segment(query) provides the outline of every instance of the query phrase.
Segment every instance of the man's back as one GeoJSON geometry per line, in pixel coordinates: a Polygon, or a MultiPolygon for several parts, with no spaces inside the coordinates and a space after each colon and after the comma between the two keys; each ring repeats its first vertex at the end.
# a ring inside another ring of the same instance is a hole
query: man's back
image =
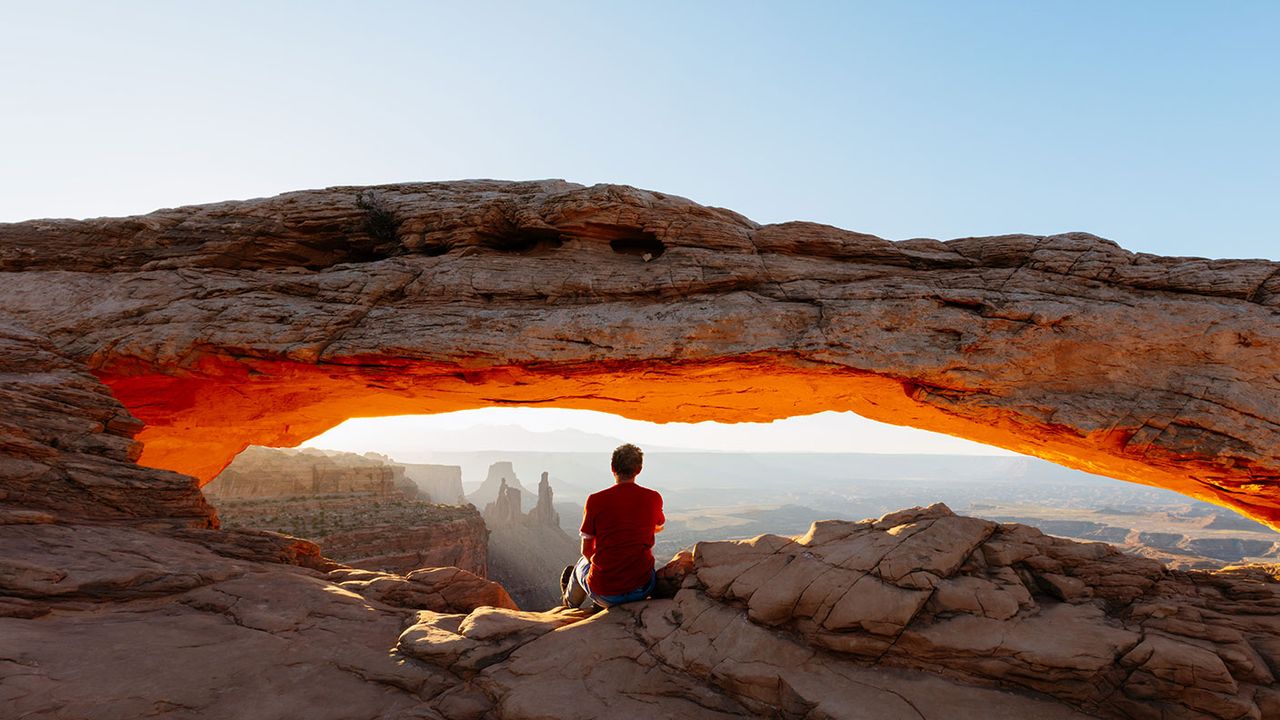
{"type": "Polygon", "coordinates": [[[592,592],[602,595],[621,595],[635,590],[649,582],[654,566],[652,550],[655,539],[655,529],[665,523],[661,494],[631,482],[621,482],[588,497],[580,530],[583,537],[594,540],[594,554],[587,580],[592,592]]]}

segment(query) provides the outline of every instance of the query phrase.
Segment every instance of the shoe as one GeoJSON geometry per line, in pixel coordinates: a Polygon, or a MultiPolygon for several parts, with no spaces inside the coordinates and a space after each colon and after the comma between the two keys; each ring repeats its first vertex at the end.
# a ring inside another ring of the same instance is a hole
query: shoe
{"type": "Polygon", "coordinates": [[[562,597],[566,594],[569,583],[574,569],[574,565],[567,565],[564,569],[560,578],[560,586],[562,597]]]}

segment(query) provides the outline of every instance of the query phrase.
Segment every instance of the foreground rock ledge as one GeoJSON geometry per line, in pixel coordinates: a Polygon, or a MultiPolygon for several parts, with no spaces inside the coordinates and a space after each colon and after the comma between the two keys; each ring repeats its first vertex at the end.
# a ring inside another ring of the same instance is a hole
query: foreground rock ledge
{"type": "Polygon", "coordinates": [[[1111,477],[1167,487],[1280,526],[1280,264],[1262,261],[1167,258],[1127,252],[1111,242],[1083,233],[890,242],[871,236],[804,222],[762,226],[732,212],[630,187],[543,182],[466,181],[310,190],[267,199],[164,210],[140,217],[83,221],[43,220],[0,226],[0,308],[70,358],[87,364],[146,426],[142,463],[209,479],[247,444],[290,445],[353,416],[442,411],[496,404],[582,407],[650,420],[764,420],[825,410],[852,410],[871,418],[967,437],[1111,477]]]}
{"type": "Polygon", "coordinates": [[[0,523],[0,699],[15,716],[44,718],[227,717],[335,719],[361,717],[467,720],[535,720],[550,717],[897,719],[1280,718],[1280,585],[1263,569],[1173,572],[1105,545],[1050,538],[1029,527],[960,517],[941,505],[893,513],[878,520],[816,523],[804,537],[761,536],[749,541],[700,543],[661,571],[665,598],[635,603],[588,617],[581,612],[520,613],[500,587],[454,568],[423,569],[404,576],[332,566],[314,555],[300,565],[252,557],[285,538],[212,530],[146,531],[126,526],[0,523]]]}

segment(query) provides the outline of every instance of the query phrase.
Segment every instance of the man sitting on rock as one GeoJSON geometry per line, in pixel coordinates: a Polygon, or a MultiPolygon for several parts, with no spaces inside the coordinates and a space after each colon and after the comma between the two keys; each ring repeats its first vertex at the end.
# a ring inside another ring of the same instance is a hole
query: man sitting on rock
{"type": "Polygon", "coordinates": [[[656,580],[652,550],[656,533],[661,531],[665,522],[661,494],[636,484],[635,479],[643,467],[643,453],[636,445],[624,444],[613,451],[611,466],[615,481],[612,487],[592,494],[587,499],[580,531],[582,556],[574,566],[566,567],[561,579],[565,606],[579,608],[588,597],[599,607],[605,608],[646,598],[653,590],[656,580]]]}

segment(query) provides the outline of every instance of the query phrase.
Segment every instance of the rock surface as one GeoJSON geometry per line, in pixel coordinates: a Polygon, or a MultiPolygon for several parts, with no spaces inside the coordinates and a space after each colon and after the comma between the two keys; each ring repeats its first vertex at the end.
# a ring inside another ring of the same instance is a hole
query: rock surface
{"type": "Polygon", "coordinates": [[[662,588],[668,596],[589,615],[581,611],[520,612],[500,586],[451,567],[397,575],[335,566],[305,551],[286,552],[290,538],[194,528],[143,529],[126,525],[0,523],[0,704],[20,718],[167,717],[518,719],[620,717],[926,718],[1280,718],[1275,674],[1280,666],[1280,586],[1273,572],[1256,567],[1216,572],[1171,572],[1148,560],[1120,555],[1110,546],[1052,538],[1025,526],[955,516],[941,505],[859,522],[820,522],[801,538],[762,536],[748,541],[700,543],[662,569],[662,588]]]}
{"type": "Polygon", "coordinates": [[[449,718],[733,717],[834,718],[1270,718],[1280,713],[1275,678],[1280,627],[1280,584],[1259,572],[1168,572],[1152,561],[1121,555],[1109,546],[1052,538],[1026,526],[958,517],[941,505],[896,513],[873,522],[818,522],[804,538],[762,536],[751,541],[702,543],[664,568],[664,585],[675,597],[622,606],[574,624],[568,612],[520,613],[482,608],[469,614],[421,613],[397,644],[402,653],[457,676],[461,684],[438,697],[433,705],[449,718]]]}
{"type": "Polygon", "coordinates": [[[276,498],[344,493],[357,493],[387,496],[400,492],[398,480],[404,480],[404,470],[393,464],[351,453],[336,453],[310,449],[297,450],[251,446],[243,451],[217,476],[203,488],[206,495],[219,499],[276,498]]]}
{"type": "Polygon", "coordinates": [[[1280,384],[1280,263],[1164,257],[1130,253],[1111,242],[1083,233],[894,242],[812,223],[757,224],[737,214],[668,195],[619,186],[542,182],[467,181],[305,191],[267,199],[164,210],[142,217],[84,221],[46,220],[0,225],[0,306],[98,374],[146,425],[144,463],[211,478],[247,444],[289,445],[353,416],[445,411],[502,402],[590,408],[651,420],[763,420],[824,410],[852,410],[872,418],[964,436],[1113,477],[1163,486],[1280,524],[1280,384]]]}
{"type": "Polygon", "coordinates": [[[133,438],[143,427],[82,364],[64,358],[48,339],[0,318],[0,523],[49,523],[57,521],[131,522],[148,525],[208,527],[216,525],[215,510],[205,500],[193,478],[173,472],[143,468],[134,463],[143,448],[133,438]]]}
{"type": "Polygon", "coordinates": [[[425,567],[454,566],[483,577],[488,576],[489,533],[482,518],[473,507],[441,506],[391,495],[336,495],[264,500],[218,500],[218,510],[224,527],[270,531],[307,539],[320,545],[325,556],[354,567],[403,573],[425,567]]]}
{"type": "Polygon", "coordinates": [[[442,504],[461,505],[467,504],[462,484],[462,467],[454,465],[426,464],[418,463],[397,463],[404,467],[406,478],[413,482],[429,501],[442,504]]]}
{"type": "MultiPolygon", "coordinates": [[[[5,717],[121,720],[155,716],[170,718],[288,718],[419,717],[420,705],[455,682],[452,677],[387,653],[406,623],[426,608],[448,613],[469,612],[480,604],[514,607],[501,587],[452,568],[413,573],[407,577],[347,569],[332,572],[220,555],[199,542],[118,526],[0,524],[0,706],[5,717]]],[[[234,545],[226,531],[205,531],[221,536],[224,550],[234,545]]]]}
{"type": "Polygon", "coordinates": [[[561,524],[561,519],[554,506],[554,491],[550,484],[549,473],[545,471],[541,474],[535,506],[526,516],[526,522],[531,525],[538,526],[554,527],[559,528],[561,524]]]}
{"type": "Polygon", "coordinates": [[[442,505],[419,500],[417,485],[405,478],[405,467],[378,456],[372,457],[329,451],[250,447],[204,489],[216,505],[224,527],[270,531],[307,539],[320,545],[325,556],[354,567],[403,573],[426,567],[453,566],[485,578],[488,571],[489,532],[475,507],[442,505]],[[408,497],[404,492],[405,482],[410,484],[408,497]]]}

